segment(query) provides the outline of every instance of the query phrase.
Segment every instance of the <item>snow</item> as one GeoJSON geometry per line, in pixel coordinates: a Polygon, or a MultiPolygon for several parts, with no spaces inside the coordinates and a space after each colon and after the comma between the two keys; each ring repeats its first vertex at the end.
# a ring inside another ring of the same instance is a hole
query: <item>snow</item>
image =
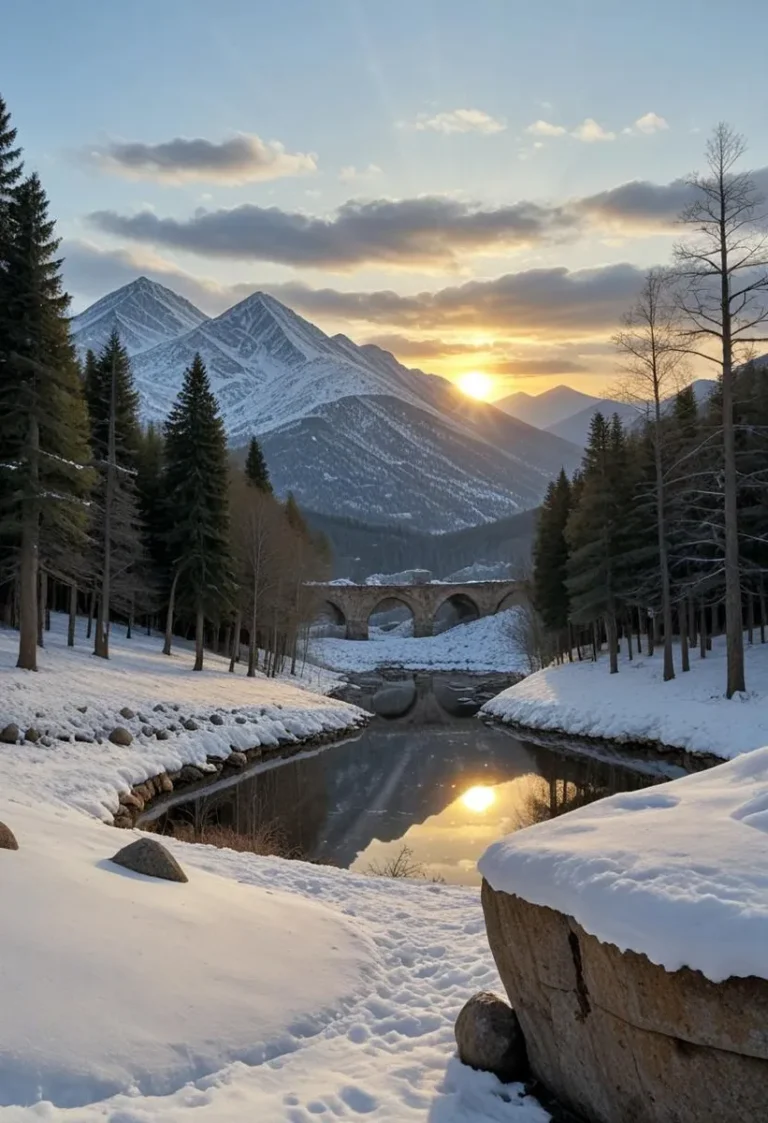
{"type": "MultiPolygon", "coordinates": [[[[118,794],[163,771],[175,771],[190,762],[210,771],[207,756],[226,758],[233,747],[275,746],[281,740],[294,741],[320,732],[352,733],[363,720],[362,710],[277,679],[247,678],[241,666],[236,675],[227,674],[227,661],[206,653],[206,671],[193,673],[193,652],[178,642],[173,657],[162,656],[160,638],[136,635],[128,642],[113,626],[108,662],[95,658],[84,636],[84,621],[78,621],[77,649],[66,649],[66,618],[54,614],[36,675],[15,668],[18,633],[0,629],[0,730],[13,721],[23,733],[30,725],[44,736],[38,744],[0,745],[0,773],[3,793],[19,794],[30,788],[49,803],[70,805],[110,823],[118,805],[118,794]],[[190,718],[198,724],[199,730],[171,729],[168,741],[141,732],[144,725],[166,729],[190,718]],[[106,739],[115,726],[126,726],[135,738],[129,747],[115,746],[106,739]],[[217,710],[225,723],[214,726],[208,718],[217,710]],[[137,716],[128,720],[118,712],[128,706],[137,716]]],[[[308,681],[333,684],[336,678],[313,668],[308,681]]]]}
{"type": "Polygon", "coordinates": [[[61,622],[56,616],[36,676],[13,668],[14,633],[0,631],[0,721],[34,722],[50,732],[49,745],[0,745],[0,817],[18,836],[19,851],[0,851],[0,899],[14,904],[0,910],[0,1123],[330,1123],[338,1119],[398,1123],[546,1123],[550,1116],[521,1089],[458,1064],[452,1029],[459,1008],[476,990],[501,988],[487,944],[477,890],[380,878],[165,839],[190,878],[186,885],[145,878],[116,867],[109,859],[140,832],[117,831],[101,822],[117,805],[118,792],[165,767],[224,751],[225,742],[328,729],[340,732],[360,719],[360,711],[284,682],[227,674],[220,659],[196,675],[186,648],[169,660],[158,653],[158,638],[113,636],[109,663],[92,658],[81,634],[75,652],[62,647],[61,622]],[[142,737],[140,719],[118,719],[138,734],[131,747],[58,740],[53,735],[103,735],[122,706],[149,708],[160,701],[167,709],[151,712],[153,724],[192,714],[201,726],[159,742],[142,737]],[[212,727],[206,717],[217,708],[226,726],[212,727]]]}
{"type": "Polygon", "coordinates": [[[768,750],[764,747],[732,761],[658,787],[617,795],[529,828],[493,844],[480,861],[479,870],[494,888],[573,916],[583,928],[604,942],[639,952],[671,972],[688,965],[716,983],[732,976],[768,976],[768,750]]]}
{"type": "Polygon", "coordinates": [[[364,672],[385,665],[394,665],[413,670],[461,670],[478,673],[495,672],[526,673],[527,664],[514,639],[513,619],[517,611],[515,608],[454,627],[435,636],[420,638],[407,638],[392,632],[381,632],[371,629],[369,641],[358,641],[329,637],[313,639],[310,644],[310,656],[322,665],[346,672],[364,672]]]}
{"type": "Polygon", "coordinates": [[[680,671],[679,650],[675,650],[676,679],[664,684],[660,650],[652,657],[644,655],[629,662],[624,654],[617,675],[609,675],[606,655],[598,661],[551,666],[528,677],[487,702],[481,713],[504,722],[585,737],[606,738],[618,741],[659,743],[697,753],[709,753],[727,759],[768,744],[768,645],[746,646],[747,693],[728,701],[725,696],[725,639],[714,637],[712,649],[702,661],[696,651],[691,651],[691,670],[684,674],[680,671]]]}

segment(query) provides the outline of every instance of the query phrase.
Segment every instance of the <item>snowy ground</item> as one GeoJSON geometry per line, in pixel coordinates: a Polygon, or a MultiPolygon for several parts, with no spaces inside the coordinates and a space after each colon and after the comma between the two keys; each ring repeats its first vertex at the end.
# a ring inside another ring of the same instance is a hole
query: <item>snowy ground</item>
{"type": "Polygon", "coordinates": [[[768,750],[763,748],[707,771],[691,775],[660,787],[619,794],[494,842],[479,863],[479,869],[495,889],[516,894],[533,903],[572,915],[584,928],[604,942],[642,953],[672,972],[687,964],[717,982],[732,976],[768,976],[768,750]]]}
{"type": "Polygon", "coordinates": [[[36,723],[50,744],[0,745],[0,819],[15,831],[21,849],[0,852],[0,899],[14,904],[0,911],[0,1123],[335,1123],[339,1120],[389,1123],[544,1123],[550,1117],[518,1087],[466,1069],[454,1058],[453,1023],[462,1004],[476,990],[500,987],[487,944],[476,890],[371,878],[344,871],[168,841],[190,878],[179,885],[129,874],[108,859],[139,832],[118,831],[100,822],[117,806],[117,792],[165,767],[224,751],[241,730],[250,743],[283,732],[341,729],[357,719],[358,710],[283,683],[228,675],[220,666],[195,676],[186,650],[170,661],[159,655],[157,639],[113,640],[113,658],[107,665],[90,656],[84,640],[70,653],[53,634],[36,676],[13,669],[14,635],[0,632],[0,722],[36,723]],[[156,724],[191,715],[201,727],[159,742],[141,734],[141,719],[115,718],[122,706],[149,709],[156,724]],[[118,749],[103,739],[117,720],[138,734],[132,746],[118,749]],[[226,724],[214,727],[207,719],[216,709],[226,724]],[[99,741],[61,741],[75,732],[99,741]]]}
{"type": "Polygon", "coordinates": [[[315,733],[354,731],[364,717],[357,708],[281,680],[248,679],[242,666],[234,676],[227,673],[227,661],[206,654],[206,671],[194,674],[192,651],[179,643],[172,658],[161,655],[161,639],[139,635],[127,642],[121,629],[112,633],[110,661],[93,658],[80,620],[76,650],[67,650],[64,619],[54,615],[45,651],[40,653],[37,675],[15,669],[17,634],[0,628],[0,729],[14,722],[23,734],[31,726],[42,735],[38,744],[0,745],[0,791],[10,793],[32,789],[48,802],[62,802],[109,821],[118,807],[117,794],[163,771],[174,771],[189,762],[206,767],[206,756],[226,758],[233,747],[273,746],[283,739],[300,739],[315,733]],[[117,726],[126,727],[135,738],[128,748],[110,744],[107,734],[117,726]],[[170,730],[167,741],[141,731],[147,726],[170,730]],[[181,726],[184,719],[191,719],[200,727],[190,732],[181,726]],[[136,714],[128,720],[118,712],[126,706],[136,714]],[[214,726],[209,717],[216,711],[224,724],[214,726]]]}
{"type": "Polygon", "coordinates": [[[461,670],[478,673],[495,672],[527,672],[527,664],[514,639],[513,622],[516,609],[503,612],[452,628],[436,636],[421,638],[407,638],[392,632],[378,632],[372,629],[370,640],[356,641],[337,638],[317,638],[310,642],[310,657],[324,666],[347,672],[368,671],[384,665],[397,665],[409,670],[461,670]]]}
{"type": "Polygon", "coordinates": [[[768,644],[747,647],[746,657],[747,694],[728,701],[725,697],[725,641],[718,636],[704,661],[692,651],[690,673],[679,672],[679,651],[675,650],[676,679],[663,683],[661,653],[635,658],[631,663],[623,656],[618,675],[609,675],[606,655],[596,663],[586,662],[551,667],[534,674],[495,697],[483,707],[483,713],[506,722],[576,735],[639,742],[658,742],[696,752],[712,753],[726,759],[768,744],[768,644]]]}

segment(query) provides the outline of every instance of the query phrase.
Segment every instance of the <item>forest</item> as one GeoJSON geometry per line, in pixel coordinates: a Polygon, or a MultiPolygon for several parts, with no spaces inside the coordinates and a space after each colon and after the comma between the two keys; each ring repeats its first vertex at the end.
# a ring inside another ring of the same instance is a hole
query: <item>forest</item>
{"type": "Polygon", "coordinates": [[[69,613],[68,643],[74,645],[77,614],[85,614],[95,656],[109,658],[110,628],[119,620],[129,635],[138,624],[165,633],[164,653],[172,655],[174,634],[195,636],[196,670],[203,670],[205,648],[228,655],[232,671],[247,649],[247,674],[280,672],[288,660],[295,671],[303,625],[312,617],[311,596],[304,583],[329,575],[330,553],[324,535],[311,531],[291,494],[283,504],[274,497],[258,440],[252,438],[244,465],[235,464],[203,363],[198,355],[187,369],[175,404],[163,427],[142,427],[129,358],[116,332],[98,354],[89,352],[80,363],[69,337],[68,296],[63,288],[57,238],[44,189],[37,174],[26,175],[9,111],[0,98],[0,614],[5,625],[19,629],[18,667],[35,671],[52,609],[69,613]]]}
{"type": "Polygon", "coordinates": [[[628,312],[614,340],[622,369],[621,395],[637,406],[637,421],[625,428],[618,417],[594,416],[582,465],[570,481],[564,473],[549,486],[539,519],[534,546],[533,598],[557,658],[582,658],[586,646],[594,660],[605,646],[611,674],[619,671],[618,653],[623,642],[628,657],[662,648],[664,681],[689,670],[692,647],[705,659],[713,634],[726,634],[728,698],[746,690],[745,643],[765,642],[768,622],[765,587],[768,560],[768,362],[756,356],[756,345],[768,339],[768,247],[765,205],[749,175],[738,170],[745,142],[726,125],[719,125],[707,145],[707,170],[689,181],[692,200],[679,219],[683,235],[670,268],[650,270],[636,304],[628,312]],[[699,404],[689,382],[690,364],[709,365],[717,372],[716,388],[708,401],[699,404]]]}

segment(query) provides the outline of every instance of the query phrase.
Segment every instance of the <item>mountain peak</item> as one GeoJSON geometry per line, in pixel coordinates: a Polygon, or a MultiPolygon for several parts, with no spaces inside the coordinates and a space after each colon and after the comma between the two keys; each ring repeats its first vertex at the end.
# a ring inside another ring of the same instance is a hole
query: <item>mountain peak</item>
{"type": "Polygon", "coordinates": [[[78,351],[82,353],[89,349],[98,350],[102,348],[113,331],[117,331],[123,344],[131,355],[135,355],[176,338],[200,325],[209,318],[190,302],[163,285],[142,275],[99,300],[84,312],[71,319],[72,336],[78,351]]]}

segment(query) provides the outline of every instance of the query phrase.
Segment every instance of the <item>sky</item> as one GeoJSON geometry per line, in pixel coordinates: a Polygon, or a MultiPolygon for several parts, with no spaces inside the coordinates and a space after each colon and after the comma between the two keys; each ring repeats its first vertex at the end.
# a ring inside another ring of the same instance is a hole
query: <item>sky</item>
{"type": "Polygon", "coordinates": [[[733,124],[748,140],[747,164],[768,182],[768,88],[762,78],[768,15],[764,0],[743,0],[736,19],[723,20],[714,0],[650,0],[639,6],[604,0],[247,0],[139,0],[120,5],[97,0],[1,0],[0,87],[24,147],[26,167],[39,171],[63,240],[64,272],[75,312],[142,273],[168,286],[214,315],[256,290],[267,290],[325,330],[387,347],[404,363],[456,379],[480,372],[489,398],[565,384],[600,395],[616,381],[617,363],[610,340],[649,266],[668,263],[680,230],[675,217],[687,198],[684,178],[701,166],[706,136],[720,119],[733,124]]]}

